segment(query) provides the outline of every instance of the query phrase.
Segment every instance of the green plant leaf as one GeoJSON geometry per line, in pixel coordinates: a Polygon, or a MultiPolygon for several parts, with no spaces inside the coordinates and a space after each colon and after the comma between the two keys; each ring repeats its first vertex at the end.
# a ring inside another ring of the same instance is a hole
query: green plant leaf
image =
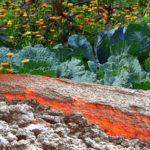
{"type": "Polygon", "coordinates": [[[150,58],[148,58],[145,62],[146,71],[150,72],[150,58]]]}

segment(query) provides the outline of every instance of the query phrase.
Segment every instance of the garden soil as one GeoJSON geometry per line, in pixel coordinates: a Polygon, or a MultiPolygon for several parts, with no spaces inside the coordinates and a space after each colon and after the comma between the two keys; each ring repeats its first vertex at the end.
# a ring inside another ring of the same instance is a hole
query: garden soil
{"type": "Polygon", "coordinates": [[[108,135],[96,125],[88,122],[86,118],[81,115],[83,114],[78,113],[64,114],[59,110],[52,110],[51,106],[45,105],[40,105],[35,98],[30,99],[20,100],[19,98],[15,98],[12,100],[6,100],[4,96],[0,94],[0,150],[150,150],[150,143],[147,143],[137,138],[131,139],[125,139],[122,137],[113,137],[108,135]]]}

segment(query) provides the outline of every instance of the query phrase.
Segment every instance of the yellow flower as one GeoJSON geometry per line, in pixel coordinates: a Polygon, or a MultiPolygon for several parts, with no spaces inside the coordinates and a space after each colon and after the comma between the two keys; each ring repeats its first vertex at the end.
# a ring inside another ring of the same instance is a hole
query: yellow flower
{"type": "Polygon", "coordinates": [[[73,6],[73,4],[72,3],[68,3],[68,6],[73,6]]]}
{"type": "Polygon", "coordinates": [[[98,4],[98,0],[95,0],[95,3],[98,4]]]}
{"type": "Polygon", "coordinates": [[[138,8],[134,7],[131,9],[135,9],[134,10],[138,8]]]}
{"type": "Polygon", "coordinates": [[[27,32],[23,34],[23,36],[31,34],[30,30],[29,32],[28,30],[27,32]]]}
{"type": "Polygon", "coordinates": [[[121,12],[121,14],[125,14],[125,12],[121,12]]]}
{"type": "Polygon", "coordinates": [[[67,4],[67,2],[63,2],[62,4],[67,4]]]}
{"type": "Polygon", "coordinates": [[[28,13],[24,12],[23,16],[27,16],[27,14],[28,13]]]}
{"type": "Polygon", "coordinates": [[[8,53],[5,55],[9,56],[13,56],[15,54],[13,53],[8,53]]]}
{"type": "Polygon", "coordinates": [[[9,38],[13,39],[13,36],[9,36],[9,38]]]}
{"type": "Polygon", "coordinates": [[[10,21],[8,21],[7,25],[12,25],[12,22],[10,21]]]}
{"type": "Polygon", "coordinates": [[[4,67],[0,67],[0,72],[3,68],[4,67]]]}
{"type": "Polygon", "coordinates": [[[21,61],[22,63],[26,63],[30,61],[29,59],[26,59],[21,61]]]}
{"type": "Polygon", "coordinates": [[[132,19],[137,19],[137,16],[132,16],[132,19]]]}
{"type": "Polygon", "coordinates": [[[36,37],[41,37],[41,35],[39,34],[37,34],[36,37]]]}
{"type": "Polygon", "coordinates": [[[103,18],[104,17],[107,17],[107,14],[106,13],[102,13],[103,18]]]}
{"type": "Polygon", "coordinates": [[[117,16],[116,12],[115,14],[114,12],[113,16],[117,16]]]}
{"type": "Polygon", "coordinates": [[[130,18],[132,16],[130,15],[125,15],[126,18],[130,18]]]}
{"type": "Polygon", "coordinates": [[[117,23],[116,26],[120,26],[121,24],[122,23],[117,23]]]}
{"type": "Polygon", "coordinates": [[[57,35],[53,35],[53,37],[57,37],[57,35]]]}

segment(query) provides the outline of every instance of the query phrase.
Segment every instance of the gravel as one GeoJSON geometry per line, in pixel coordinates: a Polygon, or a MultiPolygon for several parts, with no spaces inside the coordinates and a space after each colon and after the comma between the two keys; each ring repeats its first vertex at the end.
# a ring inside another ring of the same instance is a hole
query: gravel
{"type": "Polygon", "coordinates": [[[130,139],[125,139],[122,137],[114,137],[107,135],[104,131],[99,128],[99,126],[88,122],[86,118],[80,113],[64,114],[59,110],[52,110],[51,106],[45,105],[40,105],[35,99],[31,99],[21,100],[16,98],[11,101],[5,100],[5,97],[2,95],[0,95],[0,150],[150,150],[150,142],[142,141],[138,138],[130,139]]]}

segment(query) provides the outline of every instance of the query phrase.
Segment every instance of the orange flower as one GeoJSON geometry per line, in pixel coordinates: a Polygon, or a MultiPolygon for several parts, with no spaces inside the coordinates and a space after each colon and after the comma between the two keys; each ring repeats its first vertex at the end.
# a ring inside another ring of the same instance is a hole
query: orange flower
{"type": "Polygon", "coordinates": [[[80,15],[76,15],[77,19],[78,18],[82,17],[80,15]]]}
{"type": "Polygon", "coordinates": [[[1,5],[6,5],[6,3],[2,3],[1,5]]]}
{"type": "Polygon", "coordinates": [[[45,3],[41,5],[41,9],[42,8],[46,6],[48,5],[45,3]]]}
{"type": "Polygon", "coordinates": [[[41,23],[41,25],[45,23],[43,22],[39,22],[40,25],[41,23]]]}
{"type": "Polygon", "coordinates": [[[41,35],[39,34],[37,34],[36,37],[41,37],[41,35]]]}
{"type": "Polygon", "coordinates": [[[132,16],[132,19],[137,19],[137,16],[132,16]]]}
{"type": "Polygon", "coordinates": [[[16,11],[20,11],[20,9],[16,9],[16,11]]]}
{"type": "Polygon", "coordinates": [[[6,10],[4,9],[0,9],[0,12],[6,12],[6,10]]]}
{"type": "Polygon", "coordinates": [[[53,37],[57,37],[57,35],[53,35],[53,37]]]}
{"type": "Polygon", "coordinates": [[[50,29],[51,33],[52,32],[56,31],[54,29],[50,29]]]}
{"type": "Polygon", "coordinates": [[[69,14],[67,12],[63,12],[64,16],[65,15],[69,14]]]}
{"type": "Polygon", "coordinates": [[[84,23],[80,23],[80,25],[84,25],[84,23]]]}
{"type": "Polygon", "coordinates": [[[73,6],[73,4],[72,3],[68,3],[68,6],[73,6]]]}
{"type": "Polygon", "coordinates": [[[39,34],[40,32],[38,30],[37,32],[33,32],[33,34],[39,34]]]}
{"type": "Polygon", "coordinates": [[[13,73],[15,71],[12,69],[7,69],[9,68],[5,69],[9,72],[13,73]]]}
{"type": "Polygon", "coordinates": [[[8,63],[1,63],[2,66],[7,66],[11,64],[8,63]]]}
{"type": "Polygon", "coordinates": [[[41,28],[46,28],[48,26],[41,26],[41,28]]]}

